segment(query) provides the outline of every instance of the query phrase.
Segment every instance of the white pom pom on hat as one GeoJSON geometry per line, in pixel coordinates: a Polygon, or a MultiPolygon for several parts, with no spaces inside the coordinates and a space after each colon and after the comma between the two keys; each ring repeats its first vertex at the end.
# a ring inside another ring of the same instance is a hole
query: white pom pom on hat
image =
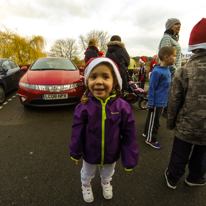
{"type": "Polygon", "coordinates": [[[188,51],[192,51],[198,49],[206,49],[206,18],[201,18],[203,19],[199,21],[193,28],[191,32],[189,42],[188,51]]]}
{"type": "Polygon", "coordinates": [[[146,58],[145,57],[141,57],[139,60],[144,64],[146,63],[146,58]]]}
{"type": "Polygon", "coordinates": [[[106,57],[99,57],[95,58],[89,60],[85,66],[84,74],[85,80],[84,79],[85,83],[86,86],[86,83],[87,79],[93,68],[97,66],[99,64],[103,62],[107,62],[111,64],[112,67],[117,78],[118,83],[120,87],[121,90],[122,88],[122,78],[121,78],[119,70],[117,65],[110,59],[106,57]]]}

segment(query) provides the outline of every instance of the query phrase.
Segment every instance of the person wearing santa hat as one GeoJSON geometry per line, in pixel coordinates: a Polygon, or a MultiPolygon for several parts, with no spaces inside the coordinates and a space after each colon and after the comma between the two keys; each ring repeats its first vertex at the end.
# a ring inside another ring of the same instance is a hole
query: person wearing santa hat
{"type": "Polygon", "coordinates": [[[155,55],[154,54],[153,59],[150,63],[149,77],[150,80],[150,76],[153,69],[156,65],[158,65],[157,61],[156,63],[157,59],[157,55],[155,55]]]}
{"type": "Polygon", "coordinates": [[[140,86],[139,87],[143,89],[144,89],[144,87],[146,79],[146,66],[145,68],[146,58],[145,57],[141,57],[139,60],[140,69],[139,72],[139,78],[140,86]]]}
{"type": "Polygon", "coordinates": [[[138,149],[136,141],[136,131],[134,118],[131,107],[127,102],[120,98],[122,86],[122,81],[118,67],[111,59],[104,57],[98,57],[90,60],[86,65],[84,74],[85,78],[86,91],[81,100],[81,102],[75,109],[74,116],[74,120],[71,138],[71,142],[69,146],[71,158],[77,163],[83,157],[83,166],[81,172],[81,177],[83,197],[86,202],[92,202],[94,199],[92,191],[91,182],[95,175],[97,167],[99,168],[101,179],[101,183],[104,199],[111,199],[113,196],[112,187],[110,184],[114,171],[116,162],[121,156],[122,164],[125,167],[126,171],[130,171],[138,164],[138,149]]]}
{"type": "Polygon", "coordinates": [[[175,189],[180,178],[184,175],[186,166],[188,164],[189,173],[184,182],[189,186],[202,186],[206,185],[206,180],[204,177],[206,170],[206,148],[206,91],[205,87],[206,85],[205,78],[206,80],[206,18],[202,18],[193,28],[190,35],[188,50],[193,52],[194,54],[185,65],[175,72],[171,84],[168,104],[167,119],[167,128],[174,131],[174,139],[172,151],[168,168],[166,169],[165,174],[166,182],[168,187],[175,189]]]}

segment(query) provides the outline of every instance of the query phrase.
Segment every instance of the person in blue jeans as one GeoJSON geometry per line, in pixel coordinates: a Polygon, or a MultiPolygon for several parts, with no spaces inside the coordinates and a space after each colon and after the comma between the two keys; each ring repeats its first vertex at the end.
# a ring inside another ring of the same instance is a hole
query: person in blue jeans
{"type": "Polygon", "coordinates": [[[148,105],[149,109],[146,121],[144,133],[141,135],[146,138],[145,143],[151,146],[156,149],[161,149],[162,147],[157,141],[157,137],[159,125],[159,119],[161,115],[163,107],[165,107],[167,104],[168,99],[171,80],[171,74],[168,66],[174,64],[174,63],[176,59],[176,49],[173,47],[168,46],[161,48],[158,55],[161,61],[161,62],[160,66],[156,66],[153,70],[150,77],[148,93],[148,105]]]}

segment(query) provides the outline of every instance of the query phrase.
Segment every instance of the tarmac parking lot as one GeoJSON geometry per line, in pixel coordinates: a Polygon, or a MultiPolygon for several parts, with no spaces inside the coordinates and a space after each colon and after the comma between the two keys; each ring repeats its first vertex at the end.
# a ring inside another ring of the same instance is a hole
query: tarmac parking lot
{"type": "MultiPolygon", "coordinates": [[[[73,115],[75,106],[40,108],[31,107],[25,108],[20,104],[16,90],[7,95],[6,104],[0,106],[0,206],[9,206],[13,205],[24,206],[77,206],[88,205],[82,198],[80,174],[82,160],[77,166],[70,158],[68,146],[70,142],[73,119],[73,115]]],[[[89,205],[106,206],[201,206],[206,206],[206,187],[190,187],[185,184],[184,180],[188,172],[187,168],[185,173],[175,190],[168,188],[164,177],[164,172],[168,164],[172,147],[173,139],[173,132],[166,129],[166,119],[161,116],[158,140],[163,148],[160,150],[155,149],[144,143],[144,139],[141,135],[143,131],[147,113],[147,111],[139,109],[138,102],[131,106],[135,117],[137,134],[137,142],[139,149],[139,164],[130,172],[126,172],[121,164],[121,160],[118,160],[112,182],[114,194],[114,197],[110,200],[105,200],[102,194],[99,173],[97,172],[96,176],[92,182],[94,197],[94,202],[89,205]]]]}

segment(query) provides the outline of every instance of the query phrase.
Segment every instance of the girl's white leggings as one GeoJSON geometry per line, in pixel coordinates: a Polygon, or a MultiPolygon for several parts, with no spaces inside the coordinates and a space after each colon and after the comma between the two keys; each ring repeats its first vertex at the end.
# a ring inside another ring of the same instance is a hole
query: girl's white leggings
{"type": "Polygon", "coordinates": [[[104,166],[99,166],[95,164],[90,164],[83,160],[83,166],[81,170],[81,180],[82,184],[87,185],[88,185],[92,182],[91,181],[95,176],[95,174],[98,166],[99,169],[101,180],[103,183],[107,183],[111,181],[112,179],[112,177],[115,171],[114,169],[116,164],[116,162],[112,164],[108,164],[104,166]]]}

